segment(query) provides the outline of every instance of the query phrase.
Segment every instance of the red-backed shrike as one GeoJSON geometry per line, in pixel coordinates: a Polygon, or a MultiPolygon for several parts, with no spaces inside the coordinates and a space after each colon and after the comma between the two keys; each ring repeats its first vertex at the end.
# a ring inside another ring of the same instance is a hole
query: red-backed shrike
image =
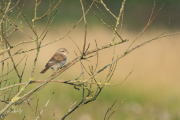
{"type": "Polygon", "coordinates": [[[57,51],[47,63],[45,67],[45,69],[43,69],[40,73],[44,74],[42,73],[45,73],[50,67],[53,71],[54,69],[54,72],[61,68],[66,62],[67,58],[67,54],[69,53],[65,48],[61,48],[57,50],[57,51]]]}

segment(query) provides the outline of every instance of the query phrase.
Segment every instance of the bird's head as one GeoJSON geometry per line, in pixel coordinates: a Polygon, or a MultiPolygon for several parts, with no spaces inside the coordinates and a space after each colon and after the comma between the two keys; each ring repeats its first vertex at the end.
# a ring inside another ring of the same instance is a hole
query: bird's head
{"type": "Polygon", "coordinates": [[[61,49],[58,49],[57,53],[64,54],[65,55],[69,53],[67,50],[68,49],[63,48],[59,48],[61,49]]]}

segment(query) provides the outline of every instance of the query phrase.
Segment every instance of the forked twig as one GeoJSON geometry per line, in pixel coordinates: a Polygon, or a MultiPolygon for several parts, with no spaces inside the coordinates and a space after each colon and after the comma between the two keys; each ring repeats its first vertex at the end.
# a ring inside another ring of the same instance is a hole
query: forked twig
{"type": "Polygon", "coordinates": [[[133,41],[129,46],[126,51],[128,51],[130,48],[134,43],[140,36],[141,35],[145,32],[145,31],[150,25],[156,17],[157,15],[163,7],[164,5],[165,4],[162,5],[152,19],[152,16],[154,11],[155,5],[155,0],[154,0],[154,4],[152,10],[151,15],[146,26],[145,27],[142,31],[143,32],[140,32],[136,38],[135,37],[135,41],[134,39],[133,41]]]}
{"type": "Polygon", "coordinates": [[[56,89],[55,89],[52,94],[51,96],[47,102],[44,107],[39,114],[38,118],[37,116],[35,120],[37,120],[43,112],[47,106],[53,96],[56,89]]]}

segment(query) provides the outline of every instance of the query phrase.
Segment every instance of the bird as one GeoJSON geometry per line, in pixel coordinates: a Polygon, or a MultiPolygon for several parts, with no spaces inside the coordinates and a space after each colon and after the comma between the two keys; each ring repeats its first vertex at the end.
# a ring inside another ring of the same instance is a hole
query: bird
{"type": "Polygon", "coordinates": [[[61,68],[66,62],[67,60],[67,54],[70,53],[66,50],[68,49],[62,48],[58,49],[57,51],[47,63],[45,67],[40,73],[44,74],[50,67],[54,72],[61,68]]]}

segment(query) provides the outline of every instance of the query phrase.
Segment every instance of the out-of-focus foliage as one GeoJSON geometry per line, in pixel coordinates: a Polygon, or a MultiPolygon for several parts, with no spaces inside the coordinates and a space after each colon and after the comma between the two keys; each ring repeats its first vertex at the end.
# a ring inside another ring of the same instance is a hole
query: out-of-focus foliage
{"type": "MultiPolygon", "coordinates": [[[[127,0],[125,6],[124,24],[127,28],[134,29],[140,28],[144,26],[147,22],[150,16],[154,2],[154,0],[127,0]],[[133,23],[132,21],[133,18],[133,23]]],[[[168,22],[169,22],[169,18],[171,18],[171,23],[170,23],[172,28],[180,28],[180,23],[179,25],[180,17],[180,13],[179,15],[180,9],[180,0],[156,0],[155,3],[156,5],[154,14],[164,3],[164,5],[159,14],[157,18],[158,20],[153,21],[154,25],[159,25],[160,27],[167,26],[168,22]]],[[[58,24],[62,24],[72,22],[77,22],[82,15],[82,12],[80,3],[75,0],[62,0],[56,18],[55,22],[58,22],[58,24]]],[[[103,0],[104,2],[111,11],[117,16],[122,2],[124,0],[103,0]]],[[[31,10],[35,3],[35,0],[27,0],[25,4],[26,9],[24,9],[24,13],[29,16],[27,17],[33,18],[33,10],[31,10]]],[[[41,14],[45,13],[47,9],[44,8],[48,8],[49,0],[44,0],[46,1],[42,1],[41,5],[38,8],[39,14],[41,14]]],[[[97,23],[98,25],[98,21],[94,14],[89,14],[88,23],[97,23]]],[[[93,2],[90,0],[85,0],[89,5],[93,2]]],[[[113,19],[110,14],[106,14],[109,19],[113,19]]],[[[97,15],[103,18],[102,14],[100,12],[97,15]]],[[[96,4],[101,8],[103,8],[101,4],[96,4]]],[[[25,1],[21,1],[21,2],[20,6],[25,1]]],[[[94,9],[92,10],[97,10],[96,12],[97,14],[98,9],[94,9]]],[[[101,9],[104,10],[105,13],[105,9],[101,9]]]]}

